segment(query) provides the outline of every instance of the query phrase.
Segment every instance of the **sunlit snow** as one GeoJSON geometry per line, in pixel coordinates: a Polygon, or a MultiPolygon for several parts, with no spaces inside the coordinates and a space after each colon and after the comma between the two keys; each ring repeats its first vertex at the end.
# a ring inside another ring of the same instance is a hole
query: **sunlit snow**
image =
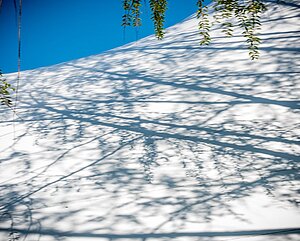
{"type": "MultiPolygon", "coordinates": [[[[100,54],[48,67],[22,72],[17,117],[8,108],[0,107],[0,240],[8,240],[14,236],[26,241],[125,240],[227,241],[232,240],[287,240],[295,241],[300,239],[300,214],[299,207],[300,101],[300,44],[299,5],[271,4],[263,19],[261,57],[257,62],[249,59],[247,47],[238,29],[233,38],[224,37],[216,25],[212,33],[214,40],[210,46],[199,46],[199,36],[197,32],[197,21],[194,16],[168,29],[164,40],[160,41],[151,36],[131,44],[100,54]]],[[[8,80],[15,81],[16,73],[5,76],[8,80]]]]}

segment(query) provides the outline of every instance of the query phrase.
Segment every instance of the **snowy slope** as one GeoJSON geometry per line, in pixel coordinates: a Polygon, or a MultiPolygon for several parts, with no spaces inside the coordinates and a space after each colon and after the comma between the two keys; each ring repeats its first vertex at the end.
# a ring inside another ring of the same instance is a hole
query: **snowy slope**
{"type": "MultiPolygon", "coordinates": [[[[261,58],[257,61],[250,61],[244,41],[239,34],[232,38],[223,38],[216,26],[212,33],[216,40],[209,46],[198,46],[197,21],[192,17],[168,29],[165,40],[158,41],[151,36],[134,43],[101,54],[56,65],[22,72],[18,115],[14,121],[10,111],[0,108],[0,240],[8,240],[14,236],[26,241],[75,240],[174,240],[179,241],[214,240],[300,240],[299,179],[300,69],[300,49],[299,2],[295,1],[291,4],[271,4],[263,19],[261,58]]],[[[6,77],[13,80],[17,74],[12,74],[6,77]]]]}

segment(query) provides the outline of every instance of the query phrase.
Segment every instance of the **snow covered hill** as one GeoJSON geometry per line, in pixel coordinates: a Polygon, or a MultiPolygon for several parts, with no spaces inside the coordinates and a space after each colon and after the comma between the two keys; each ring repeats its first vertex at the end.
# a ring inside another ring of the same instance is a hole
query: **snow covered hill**
{"type": "MultiPolygon", "coordinates": [[[[255,240],[300,240],[299,180],[300,140],[300,100],[300,32],[299,1],[278,4],[269,4],[269,9],[263,16],[261,56],[258,61],[250,61],[244,40],[239,34],[231,39],[223,37],[217,27],[213,30],[214,42],[208,46],[198,46],[197,21],[194,16],[168,29],[164,40],[158,41],[151,36],[136,42],[101,54],[56,65],[22,72],[18,116],[13,117],[10,111],[1,107],[0,126],[0,241],[18,239],[28,241],[127,240],[161,241],[170,240],[180,241],[255,240]]],[[[13,80],[17,74],[12,74],[6,77],[13,80]]]]}

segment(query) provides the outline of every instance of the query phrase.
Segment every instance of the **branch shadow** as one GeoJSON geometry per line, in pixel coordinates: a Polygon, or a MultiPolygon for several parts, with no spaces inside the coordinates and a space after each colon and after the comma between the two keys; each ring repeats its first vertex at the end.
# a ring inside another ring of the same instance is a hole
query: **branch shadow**
{"type": "MultiPolygon", "coordinates": [[[[237,237],[250,236],[259,240],[272,236],[272,240],[297,240],[299,236],[299,227],[269,228],[256,228],[262,221],[269,222],[272,218],[269,214],[252,216],[248,213],[266,209],[281,214],[286,211],[289,215],[299,207],[299,124],[299,51],[294,42],[300,38],[290,22],[297,21],[297,17],[284,18],[285,14],[293,16],[293,7],[280,6],[274,21],[268,21],[265,26],[270,31],[261,35],[265,42],[261,49],[262,55],[258,62],[249,62],[245,46],[239,35],[231,39],[218,37],[210,47],[199,47],[195,41],[198,35],[190,26],[196,23],[191,19],[169,29],[169,37],[157,43],[150,37],[133,44],[98,55],[53,66],[24,72],[18,114],[22,118],[10,119],[9,113],[3,110],[0,122],[1,134],[1,153],[0,212],[1,220],[0,237],[28,240],[69,240],[75,238],[97,238],[105,240],[127,239],[154,240],[221,240],[225,237],[237,237]],[[8,127],[13,123],[17,126],[13,142],[6,141],[12,134],[8,127]],[[222,231],[210,230],[209,224],[214,225],[222,231]]],[[[292,220],[286,220],[287,225],[293,226],[292,220]]]]}

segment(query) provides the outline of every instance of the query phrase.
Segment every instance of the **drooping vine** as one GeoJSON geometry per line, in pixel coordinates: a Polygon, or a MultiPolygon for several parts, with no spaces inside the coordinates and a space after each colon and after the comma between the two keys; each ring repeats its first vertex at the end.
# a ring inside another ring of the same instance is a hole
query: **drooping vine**
{"type": "Polygon", "coordinates": [[[13,104],[11,96],[11,92],[16,90],[6,81],[6,80],[3,76],[3,75],[0,69],[0,103],[3,105],[7,105],[5,106],[11,107],[13,104]]]}
{"type": "Polygon", "coordinates": [[[130,26],[138,27],[141,26],[141,20],[140,16],[141,14],[140,10],[141,4],[141,0],[123,0],[123,8],[125,12],[123,16],[122,17],[122,25],[123,27],[130,26]]]}
{"type": "MultiPolygon", "coordinates": [[[[258,32],[260,29],[261,24],[260,21],[260,16],[266,9],[265,4],[260,0],[247,0],[243,1],[239,0],[213,0],[213,7],[214,11],[213,13],[214,23],[220,23],[222,31],[225,35],[229,37],[233,36],[234,27],[238,27],[242,29],[242,35],[246,38],[246,42],[248,46],[249,51],[249,55],[252,60],[259,58],[259,45],[261,42],[261,40],[258,36],[258,32]]],[[[200,34],[202,38],[200,42],[201,45],[205,44],[209,44],[211,40],[209,33],[210,28],[213,23],[208,20],[207,7],[203,5],[203,0],[198,0],[197,5],[198,6],[197,17],[199,20],[199,26],[200,34]]]]}
{"type": "MultiPolygon", "coordinates": [[[[139,27],[142,25],[141,18],[141,10],[140,10],[142,5],[141,0],[123,0],[123,4],[124,14],[122,17],[122,25],[124,28],[128,26],[139,27]]],[[[151,18],[154,24],[155,34],[158,39],[162,39],[164,35],[163,26],[165,19],[165,14],[167,7],[167,0],[149,0],[151,11],[151,18]]]]}
{"type": "Polygon", "coordinates": [[[199,34],[200,34],[202,38],[200,42],[200,45],[206,44],[207,45],[211,42],[211,38],[209,33],[211,26],[210,22],[208,18],[208,10],[207,6],[204,6],[204,0],[198,0],[197,2],[197,6],[198,8],[196,16],[199,21],[198,26],[199,30],[199,34]]]}
{"type": "Polygon", "coordinates": [[[249,53],[251,60],[258,59],[259,55],[259,51],[258,49],[261,42],[261,40],[258,36],[258,32],[261,28],[259,27],[261,26],[260,19],[260,14],[266,10],[266,6],[261,2],[258,0],[251,0],[248,4],[240,8],[239,13],[238,11],[236,15],[238,18],[240,27],[243,28],[243,35],[246,39],[246,41],[248,44],[249,53]]]}
{"type": "MultiPolygon", "coordinates": [[[[208,45],[212,40],[210,34],[211,26],[216,23],[219,23],[222,31],[225,35],[229,37],[233,36],[234,28],[241,28],[243,36],[246,38],[246,42],[248,46],[250,58],[253,60],[259,58],[259,46],[261,39],[257,36],[261,26],[260,19],[261,14],[266,10],[266,7],[262,0],[213,0],[212,9],[213,10],[212,14],[214,21],[210,21],[208,13],[208,6],[204,5],[204,0],[196,0],[197,12],[196,16],[199,21],[198,25],[200,37],[200,45],[208,45]]],[[[165,15],[168,0],[149,0],[149,4],[152,12],[151,18],[154,24],[154,31],[157,38],[161,40],[164,36],[164,27],[165,15]]],[[[141,20],[140,16],[141,0],[123,0],[123,8],[125,12],[122,18],[122,26],[132,26],[137,27],[141,26],[141,20]]]]}
{"type": "Polygon", "coordinates": [[[152,12],[152,16],[151,18],[153,21],[154,22],[155,34],[158,39],[162,39],[164,36],[164,29],[163,25],[165,20],[165,14],[167,7],[167,0],[150,0],[150,7],[152,12]]]}

